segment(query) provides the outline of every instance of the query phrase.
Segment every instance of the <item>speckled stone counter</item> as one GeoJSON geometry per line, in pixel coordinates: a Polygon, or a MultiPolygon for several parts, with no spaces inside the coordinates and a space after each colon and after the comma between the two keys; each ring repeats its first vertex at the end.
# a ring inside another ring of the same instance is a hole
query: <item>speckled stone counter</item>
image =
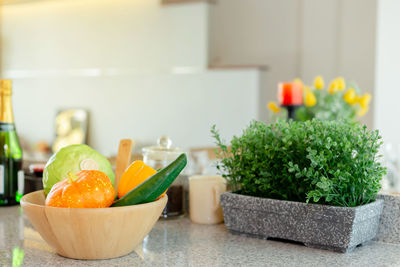
{"type": "Polygon", "coordinates": [[[274,241],[270,241],[231,234],[223,224],[211,226],[193,224],[186,218],[159,221],[145,240],[134,252],[126,256],[110,260],[94,261],[83,261],[64,258],[55,254],[54,250],[45,243],[27,220],[19,207],[1,207],[0,212],[0,266],[12,266],[13,258],[15,263],[21,262],[23,266],[153,266],[289,266],[400,266],[400,246],[398,245],[376,242],[370,242],[363,246],[355,249],[352,253],[344,254],[309,248],[300,245],[274,241]]]}

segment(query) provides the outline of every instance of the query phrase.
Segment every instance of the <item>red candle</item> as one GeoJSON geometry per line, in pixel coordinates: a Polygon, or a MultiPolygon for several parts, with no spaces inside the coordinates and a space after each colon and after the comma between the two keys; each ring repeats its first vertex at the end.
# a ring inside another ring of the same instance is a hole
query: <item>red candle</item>
{"type": "Polygon", "coordinates": [[[303,103],[303,97],[302,88],[301,84],[297,83],[290,82],[286,83],[279,83],[278,90],[278,99],[281,106],[295,106],[302,105],[303,103]]]}

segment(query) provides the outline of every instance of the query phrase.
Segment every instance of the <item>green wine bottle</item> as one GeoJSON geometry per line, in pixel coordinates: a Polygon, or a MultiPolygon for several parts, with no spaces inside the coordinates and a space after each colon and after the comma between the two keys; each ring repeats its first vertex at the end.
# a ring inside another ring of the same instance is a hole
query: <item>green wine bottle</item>
{"type": "Polygon", "coordinates": [[[12,85],[11,80],[0,80],[0,206],[14,205],[19,203],[19,201],[23,194],[24,176],[22,169],[22,150],[20,146],[18,136],[15,127],[12,109],[11,94],[12,96],[12,85]]]}

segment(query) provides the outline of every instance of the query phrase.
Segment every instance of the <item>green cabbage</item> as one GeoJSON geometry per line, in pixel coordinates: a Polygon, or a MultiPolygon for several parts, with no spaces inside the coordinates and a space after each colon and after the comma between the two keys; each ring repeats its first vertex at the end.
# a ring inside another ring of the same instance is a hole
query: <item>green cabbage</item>
{"type": "Polygon", "coordinates": [[[77,145],[71,145],[63,148],[51,156],[44,169],[43,176],[43,185],[46,196],[50,191],[53,185],[60,181],[64,180],[69,172],[74,174],[84,169],[95,169],[104,172],[109,178],[114,185],[115,177],[110,163],[103,155],[86,145],[81,144],[77,145]]]}

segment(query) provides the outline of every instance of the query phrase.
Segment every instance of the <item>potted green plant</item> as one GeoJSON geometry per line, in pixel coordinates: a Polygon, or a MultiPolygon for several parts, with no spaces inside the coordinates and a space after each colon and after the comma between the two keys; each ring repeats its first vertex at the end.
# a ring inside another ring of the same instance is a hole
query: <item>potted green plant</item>
{"type": "Polygon", "coordinates": [[[375,237],[384,201],[376,199],[380,186],[380,181],[385,171],[378,160],[378,150],[382,143],[378,131],[368,131],[365,127],[344,122],[311,120],[305,122],[281,121],[268,125],[262,122],[253,121],[243,132],[241,137],[233,137],[229,146],[223,142],[214,125],[212,133],[220,150],[219,155],[221,162],[218,166],[234,191],[221,195],[221,203],[227,228],[233,232],[243,233],[264,238],[279,238],[302,242],[307,246],[346,252],[375,237]]]}

